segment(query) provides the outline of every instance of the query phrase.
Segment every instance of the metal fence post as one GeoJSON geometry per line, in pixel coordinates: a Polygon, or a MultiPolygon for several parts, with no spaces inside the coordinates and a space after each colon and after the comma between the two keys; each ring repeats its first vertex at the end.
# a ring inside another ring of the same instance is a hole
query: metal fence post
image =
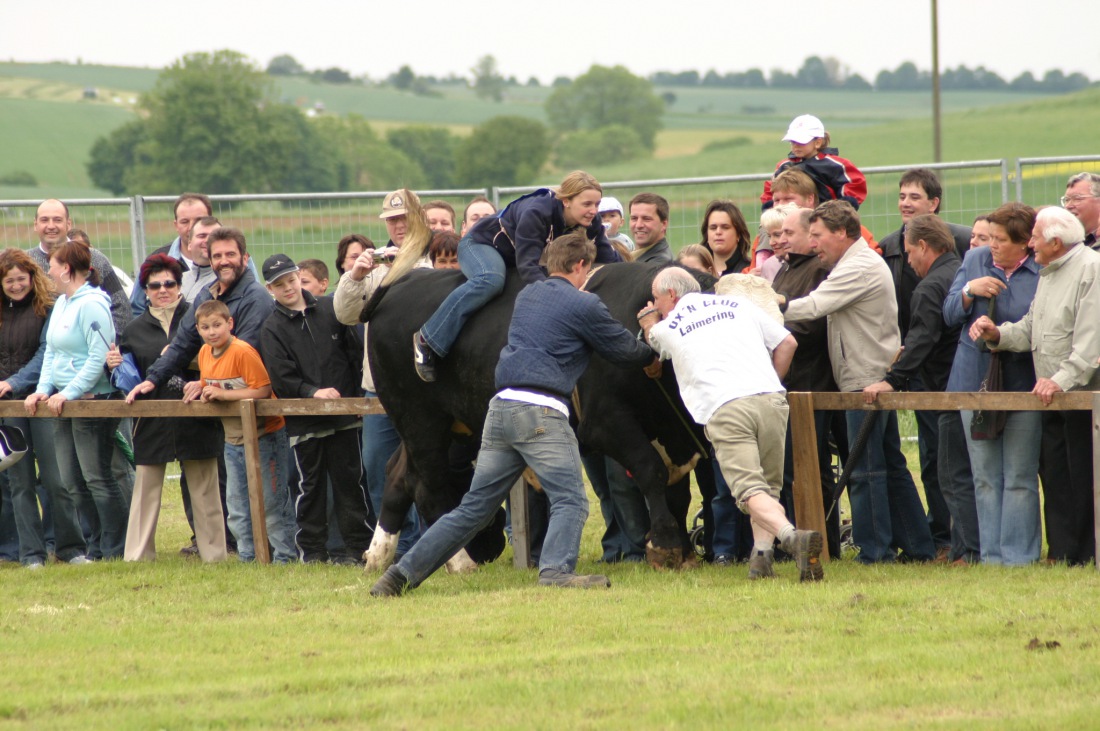
{"type": "Polygon", "coordinates": [[[1001,171],[1002,193],[1002,204],[1009,202],[1009,190],[1008,171],[1007,160],[1003,158],[1000,162],[1001,171]]]}
{"type": "Polygon", "coordinates": [[[1015,173],[1016,177],[1015,181],[1016,191],[1016,202],[1023,202],[1023,183],[1022,162],[1022,158],[1016,158],[1015,163],[1015,173]]]}
{"type": "Polygon", "coordinates": [[[133,258],[132,272],[135,276],[145,258],[145,221],[144,198],[140,195],[131,196],[130,211],[131,235],[131,249],[133,258]]]}

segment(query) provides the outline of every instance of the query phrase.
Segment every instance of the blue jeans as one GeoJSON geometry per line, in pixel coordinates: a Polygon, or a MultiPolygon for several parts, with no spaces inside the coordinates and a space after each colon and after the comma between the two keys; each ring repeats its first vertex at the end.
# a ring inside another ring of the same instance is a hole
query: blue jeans
{"type": "MultiPolygon", "coordinates": [[[[287,465],[289,446],[284,428],[272,433],[263,435],[258,439],[263,486],[265,518],[269,542],[273,549],[273,561],[278,564],[297,561],[297,552],[294,540],[296,526],[287,486],[287,465]]],[[[239,556],[242,561],[255,561],[255,551],[243,445],[234,445],[226,443],[224,449],[227,477],[226,500],[229,527],[236,539],[239,556]]]]}
{"type": "Polygon", "coordinates": [[[505,286],[506,267],[501,255],[491,246],[475,243],[467,235],[458,244],[458,260],[461,270],[467,281],[451,292],[420,330],[421,335],[434,352],[442,357],[446,356],[457,339],[467,319],[500,294],[505,286]]]}
{"type": "MultiPolygon", "coordinates": [[[[856,559],[862,563],[893,562],[896,557],[896,549],[900,548],[907,558],[914,560],[933,560],[935,551],[924,509],[901,450],[896,411],[878,412],[862,454],[857,455],[850,482],[849,493],[853,519],[853,539],[860,551],[856,559]]],[[[850,443],[854,444],[863,421],[876,413],[862,410],[845,411],[850,443]]]]}
{"type": "Polygon", "coordinates": [[[53,447],[54,425],[47,420],[13,417],[2,419],[3,425],[21,428],[28,444],[28,450],[24,457],[5,473],[9,480],[16,520],[20,538],[20,560],[25,563],[36,560],[46,561],[46,534],[53,532],[56,554],[62,562],[85,554],[86,548],[77,515],[76,503],[72,492],[61,479],[58,469],[56,453],[53,447]],[[39,477],[48,496],[49,511],[44,510],[40,519],[36,488],[36,461],[39,477]]]}
{"type": "Polygon", "coordinates": [[[64,483],[69,486],[77,486],[82,480],[91,496],[90,502],[94,507],[87,516],[92,529],[93,542],[98,546],[95,557],[107,559],[122,558],[129,512],[129,503],[113,472],[112,464],[115,448],[114,434],[118,427],[119,418],[57,418],[54,424],[55,444],[59,472],[64,483]]]}
{"type": "Polygon", "coordinates": [[[714,474],[715,494],[711,501],[713,520],[712,548],[715,559],[722,556],[737,560],[747,557],[750,553],[752,542],[750,521],[747,515],[740,511],[728,485],[712,448],[710,456],[714,474]]]}
{"type": "Polygon", "coordinates": [[[637,485],[624,468],[612,459],[601,454],[582,456],[584,467],[594,491],[599,499],[606,530],[601,540],[604,562],[641,561],[645,560],[645,549],[649,527],[649,515],[645,499],[637,485]]]}
{"type": "MultiPolygon", "coordinates": [[[[385,414],[369,414],[363,416],[362,445],[362,464],[367,483],[368,494],[376,519],[381,517],[382,505],[386,474],[386,464],[400,445],[400,438],[389,416],[385,414]]],[[[418,516],[414,505],[409,510],[402,525],[396,555],[401,557],[415,544],[421,533],[418,516]]],[[[365,397],[374,398],[377,394],[367,391],[365,397]]]]}
{"type": "Polygon", "coordinates": [[[951,516],[951,547],[950,560],[963,559],[969,563],[976,563],[980,557],[979,521],[976,507],[974,482],[965,433],[969,431],[969,422],[964,424],[958,411],[946,411],[939,414],[939,448],[938,463],[940,487],[951,516]]]}
{"type": "Polygon", "coordinates": [[[575,572],[582,532],[588,513],[588,503],[581,475],[581,461],[576,439],[566,416],[551,408],[494,397],[489,405],[475,474],[469,491],[458,506],[430,527],[413,548],[396,566],[415,588],[490,523],[513,485],[528,464],[534,470],[550,503],[550,519],[540,559],[540,571],[575,572]]]}
{"type": "MultiPolygon", "coordinates": [[[[1000,440],[972,440],[968,428],[964,428],[973,473],[982,562],[991,564],[1020,565],[1038,561],[1041,551],[1041,527],[1038,473],[1042,426],[1042,412],[1009,412],[1000,440]]],[[[963,425],[969,425],[973,411],[961,411],[963,425]]]]}

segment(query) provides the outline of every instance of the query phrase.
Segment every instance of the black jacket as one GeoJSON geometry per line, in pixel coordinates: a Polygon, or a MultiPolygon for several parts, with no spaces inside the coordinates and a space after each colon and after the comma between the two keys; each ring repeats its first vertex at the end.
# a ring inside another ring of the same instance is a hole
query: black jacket
{"type": "MultiPolygon", "coordinates": [[[[276,303],[275,309],[263,324],[260,335],[260,352],[271,380],[273,390],[277,398],[312,398],[315,392],[323,388],[336,388],[343,397],[357,397],[360,393],[360,375],[362,364],[362,345],[357,345],[353,327],[343,325],[337,320],[330,295],[318,298],[303,290],[306,306],[304,311],[291,310],[276,303]]],[[[285,416],[288,436],[299,436],[324,430],[347,427],[359,421],[356,415],[334,416],[285,416]]]]}
{"type": "Polygon", "coordinates": [[[207,289],[200,292],[175,334],[170,347],[145,374],[147,379],[157,385],[164,383],[173,375],[177,374],[195,359],[204,342],[198,332],[193,312],[203,303],[212,299],[218,299],[226,304],[233,319],[233,334],[258,350],[262,325],[274,308],[273,298],[263,285],[258,282],[251,269],[246,268],[241,276],[227,292],[219,294],[217,280],[207,289]]]}
{"type": "MultiPolygon", "coordinates": [[[[158,417],[141,417],[134,420],[133,431],[135,464],[154,465],[175,461],[207,459],[219,456],[224,449],[224,437],[221,420],[216,418],[206,419],[158,417]]],[[[146,309],[142,314],[127,325],[119,341],[120,352],[132,354],[141,375],[145,374],[171,340],[150,310],[146,309]]],[[[189,309],[187,301],[181,301],[175,312],[169,329],[171,336],[175,336],[189,309]]],[[[163,385],[142,399],[179,399],[178,393],[169,394],[163,385]]],[[[197,380],[198,374],[193,371],[186,371],[182,374],[188,380],[197,380]]]]}
{"type": "MultiPolygon", "coordinates": [[[[822,317],[815,320],[785,323],[785,327],[794,335],[798,345],[783,383],[788,391],[812,391],[835,392],[837,388],[833,375],[828,349],[827,318],[822,317]]],[[[773,289],[790,300],[805,296],[814,290],[827,278],[829,271],[814,255],[802,255],[791,253],[788,257],[788,262],[777,275],[773,283],[773,289]]]]}
{"type": "Polygon", "coordinates": [[[959,257],[949,250],[934,261],[927,274],[918,284],[912,296],[910,307],[911,317],[902,355],[884,378],[896,390],[906,390],[909,379],[919,375],[926,391],[940,392],[946,389],[960,334],[960,326],[948,327],[943,318],[943,307],[960,263],[959,257]]]}
{"type": "MultiPolygon", "coordinates": [[[[547,275],[539,261],[548,242],[572,230],[565,222],[563,204],[550,189],[540,189],[509,203],[502,211],[479,220],[467,235],[474,242],[491,246],[501,255],[507,268],[515,267],[527,284],[546,279],[547,275]]],[[[588,238],[596,241],[596,263],[620,262],[620,258],[608,240],[600,218],[596,216],[586,230],[588,238]]]]}
{"type": "MultiPolygon", "coordinates": [[[[904,227],[888,235],[879,242],[883,257],[890,269],[894,283],[898,306],[898,322],[902,340],[906,338],[911,318],[910,311],[910,303],[914,292],[920,279],[908,263],[904,248],[904,227]]],[[[954,238],[957,255],[960,261],[969,249],[972,228],[947,222],[947,224],[954,238]]]]}

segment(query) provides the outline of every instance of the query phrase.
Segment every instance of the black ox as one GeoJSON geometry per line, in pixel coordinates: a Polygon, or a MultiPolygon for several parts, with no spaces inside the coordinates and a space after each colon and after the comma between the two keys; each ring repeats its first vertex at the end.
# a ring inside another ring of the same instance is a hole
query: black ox
{"type": "MultiPolygon", "coordinates": [[[[457,427],[479,441],[488,403],[495,392],[494,372],[500,351],[505,345],[515,298],[523,284],[514,270],[510,271],[504,293],[469,320],[449,356],[441,361],[436,382],[422,383],[412,366],[412,336],[450,292],[463,281],[460,273],[420,269],[414,270],[368,304],[363,315],[369,319],[368,356],[378,395],[407,450],[408,472],[405,481],[388,481],[373,543],[365,556],[368,570],[382,570],[392,562],[402,519],[414,501],[422,520],[429,525],[458,505],[470,481],[456,480],[447,454],[457,427]]],[[[685,527],[688,498],[685,476],[699,458],[699,444],[705,444],[701,429],[688,417],[668,362],[659,383],[647,377],[641,369],[623,369],[595,355],[578,385],[576,399],[577,434],[583,448],[610,456],[631,472],[646,498],[652,522],[646,558],[656,567],[678,567],[690,550],[685,527]],[[666,491],[669,484],[679,484],[678,490],[666,491]]],[[[633,332],[637,332],[636,314],[651,297],[651,281],[663,265],[630,263],[607,265],[594,274],[585,288],[601,297],[612,315],[633,332]]],[[[464,570],[499,556],[505,546],[500,517],[448,565],[449,570],[464,570]]],[[[700,274],[704,288],[713,287],[714,279],[700,274]]]]}

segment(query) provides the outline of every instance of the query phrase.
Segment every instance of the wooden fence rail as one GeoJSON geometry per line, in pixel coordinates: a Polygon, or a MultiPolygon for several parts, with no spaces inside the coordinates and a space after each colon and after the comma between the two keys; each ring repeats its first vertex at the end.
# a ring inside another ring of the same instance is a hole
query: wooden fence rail
{"type": "MultiPolygon", "coordinates": [[[[791,392],[788,396],[795,453],[793,489],[797,524],[825,533],[825,524],[813,414],[815,410],[965,410],[1046,411],[1091,410],[1093,414],[1093,463],[1100,466],[1100,392],[1076,392],[1056,394],[1050,406],[1045,406],[1031,393],[881,393],[874,404],[866,404],[862,393],[791,392]]],[[[66,402],[63,411],[64,417],[241,417],[244,428],[246,466],[257,561],[270,563],[264,514],[256,416],[379,414],[386,413],[377,399],[347,398],[329,400],[313,399],[282,399],[248,400],[231,403],[183,403],[179,401],[140,400],[130,406],[119,400],[66,402]]],[[[513,541],[516,566],[526,567],[529,555],[525,525],[513,525],[513,541]]],[[[526,493],[521,480],[511,494],[513,518],[527,516],[526,493]]],[[[0,401],[0,417],[27,416],[21,401],[0,401]]],[[[1094,523],[1100,527],[1100,470],[1094,470],[1094,523]]],[[[44,403],[39,405],[35,418],[54,418],[44,403]]],[[[1100,548],[1100,534],[1098,530],[1096,543],[1100,548]]]]}
{"type": "MultiPolygon", "coordinates": [[[[210,403],[152,400],[141,400],[129,405],[120,400],[78,400],[65,403],[61,415],[69,418],[92,417],[241,417],[243,427],[247,480],[256,559],[262,563],[271,563],[266,526],[256,420],[256,416],[377,414],[386,413],[377,399],[348,398],[327,400],[320,399],[244,400],[237,402],[210,403]]],[[[1,401],[0,406],[0,417],[14,417],[27,416],[22,401],[1,401]]],[[[38,405],[35,418],[55,418],[43,402],[38,405]]]]}
{"type": "MultiPolygon", "coordinates": [[[[1092,437],[1094,465],[1100,466],[1100,392],[1073,392],[1056,394],[1049,406],[1044,406],[1037,397],[1028,392],[902,393],[881,393],[874,404],[865,404],[863,393],[790,392],[788,396],[793,440],[798,447],[794,454],[794,475],[793,492],[798,526],[825,532],[824,507],[822,501],[815,426],[813,416],[814,410],[866,410],[870,411],[923,410],[949,411],[954,410],[1051,411],[1092,410],[1092,437]]],[[[1094,530],[1097,536],[1098,554],[1096,565],[1100,566],[1100,512],[1100,470],[1094,469],[1094,530]]]]}

